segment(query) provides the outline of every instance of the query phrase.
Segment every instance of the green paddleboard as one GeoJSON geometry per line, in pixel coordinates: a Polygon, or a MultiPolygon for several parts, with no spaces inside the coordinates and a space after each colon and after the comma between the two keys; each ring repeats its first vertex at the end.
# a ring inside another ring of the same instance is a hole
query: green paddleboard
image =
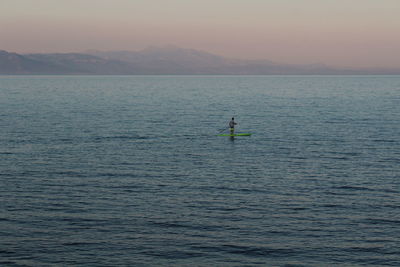
{"type": "Polygon", "coordinates": [[[241,136],[251,136],[251,133],[240,133],[236,134],[219,134],[219,136],[228,136],[232,137],[241,136]]]}

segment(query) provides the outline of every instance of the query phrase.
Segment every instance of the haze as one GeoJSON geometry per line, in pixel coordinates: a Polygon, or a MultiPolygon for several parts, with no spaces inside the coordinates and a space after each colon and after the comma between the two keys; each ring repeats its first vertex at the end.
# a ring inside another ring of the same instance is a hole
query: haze
{"type": "Polygon", "coordinates": [[[173,45],[207,51],[232,58],[253,59],[266,59],[278,62],[302,64],[319,63],[342,67],[367,67],[400,68],[400,1],[394,0],[195,0],[0,0],[0,50],[21,53],[78,52],[89,49],[106,50],[138,50],[150,46],[173,45]]]}

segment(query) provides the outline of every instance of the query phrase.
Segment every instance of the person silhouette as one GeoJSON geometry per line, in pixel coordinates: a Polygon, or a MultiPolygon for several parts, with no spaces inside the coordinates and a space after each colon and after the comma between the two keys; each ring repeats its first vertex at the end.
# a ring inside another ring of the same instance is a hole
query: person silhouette
{"type": "Polygon", "coordinates": [[[234,133],[234,129],[235,125],[236,125],[238,124],[234,121],[234,117],[233,116],[230,122],[229,121],[230,134],[233,135],[234,133]]]}

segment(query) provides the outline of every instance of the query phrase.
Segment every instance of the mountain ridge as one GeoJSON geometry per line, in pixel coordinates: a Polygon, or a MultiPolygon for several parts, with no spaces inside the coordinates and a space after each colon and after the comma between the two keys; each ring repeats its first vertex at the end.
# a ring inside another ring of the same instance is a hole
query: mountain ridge
{"type": "Polygon", "coordinates": [[[350,69],[330,67],[324,64],[310,64],[306,65],[284,64],[266,60],[245,60],[228,58],[203,51],[172,46],[151,47],[138,51],[105,51],[89,50],[82,53],[43,53],[19,54],[0,50],[0,74],[5,75],[48,75],[71,75],[345,75],[400,74],[400,70],[392,69],[350,69]]]}

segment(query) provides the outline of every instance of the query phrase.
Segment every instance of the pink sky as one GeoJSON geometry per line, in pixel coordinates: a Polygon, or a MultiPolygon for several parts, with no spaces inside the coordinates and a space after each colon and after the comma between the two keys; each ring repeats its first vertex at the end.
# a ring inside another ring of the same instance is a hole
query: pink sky
{"type": "Polygon", "coordinates": [[[400,67],[400,0],[395,0],[0,0],[0,49],[19,53],[34,52],[80,52],[88,49],[109,50],[138,50],[149,46],[166,45],[171,44],[187,48],[199,49],[234,58],[265,59],[287,63],[323,63],[336,66],[373,67],[400,67]]]}

